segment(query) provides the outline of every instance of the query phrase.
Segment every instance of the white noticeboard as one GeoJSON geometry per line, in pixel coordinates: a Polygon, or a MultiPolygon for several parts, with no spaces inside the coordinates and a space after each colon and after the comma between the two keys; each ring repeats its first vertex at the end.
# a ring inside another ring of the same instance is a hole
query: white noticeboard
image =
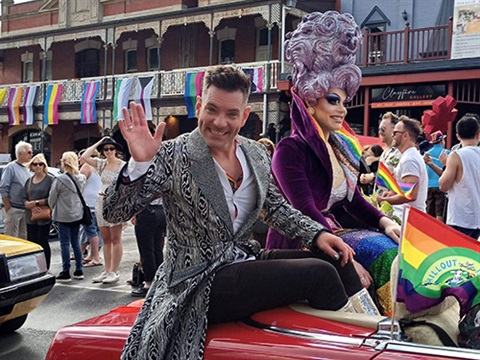
{"type": "Polygon", "coordinates": [[[453,19],[453,29],[451,57],[453,59],[480,57],[480,0],[455,0],[453,19]]]}

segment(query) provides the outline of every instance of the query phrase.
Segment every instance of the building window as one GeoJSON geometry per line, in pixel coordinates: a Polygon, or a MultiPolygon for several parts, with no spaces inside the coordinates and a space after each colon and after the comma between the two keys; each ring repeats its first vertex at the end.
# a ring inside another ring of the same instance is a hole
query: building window
{"type": "Polygon", "coordinates": [[[23,67],[22,82],[32,82],[33,80],[33,62],[29,61],[25,62],[23,62],[23,67]]]}
{"type": "Polygon", "coordinates": [[[154,47],[152,47],[148,48],[148,53],[147,58],[148,64],[148,70],[151,71],[158,70],[159,68],[159,62],[158,47],[156,46],[154,47]]]}
{"type": "Polygon", "coordinates": [[[235,49],[235,41],[233,40],[225,40],[220,43],[220,63],[223,64],[233,63],[234,61],[235,49]]]}
{"type": "Polygon", "coordinates": [[[219,42],[219,63],[223,64],[230,63],[234,62],[235,52],[235,41],[236,29],[226,27],[217,31],[217,39],[219,42]]]}
{"type": "Polygon", "coordinates": [[[33,53],[27,52],[26,52],[21,55],[22,67],[22,82],[33,82],[33,53]]]}
{"type": "Polygon", "coordinates": [[[44,81],[52,80],[52,53],[53,52],[49,51],[47,53],[43,52],[41,55],[42,57],[40,65],[41,66],[40,71],[42,75],[41,80],[44,81]]]}
{"type": "Polygon", "coordinates": [[[137,71],[138,67],[137,66],[137,40],[132,40],[130,37],[128,40],[123,42],[122,47],[122,49],[124,53],[124,69],[125,73],[137,71]]]}
{"type": "Polygon", "coordinates": [[[127,50],[125,53],[125,72],[133,72],[137,71],[137,51],[135,50],[127,50]]]}
{"type": "Polygon", "coordinates": [[[100,75],[100,54],[99,50],[90,48],[90,49],[83,50],[76,53],[75,57],[75,77],[78,78],[91,77],[95,77],[100,75]]]}

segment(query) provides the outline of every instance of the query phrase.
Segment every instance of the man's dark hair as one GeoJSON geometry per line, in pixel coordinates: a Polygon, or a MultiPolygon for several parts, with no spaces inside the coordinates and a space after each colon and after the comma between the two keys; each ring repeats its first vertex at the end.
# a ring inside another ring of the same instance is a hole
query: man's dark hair
{"type": "Polygon", "coordinates": [[[456,131],[458,135],[461,139],[466,140],[475,138],[480,130],[480,123],[479,118],[477,114],[467,113],[457,122],[456,127],[456,131]]]}
{"type": "Polygon", "coordinates": [[[395,125],[399,120],[399,117],[395,114],[392,112],[385,112],[387,113],[383,114],[382,119],[390,119],[391,124],[395,125]]]}
{"type": "Polygon", "coordinates": [[[419,136],[422,132],[421,124],[418,120],[409,118],[408,116],[403,115],[399,117],[399,122],[402,122],[404,126],[404,130],[409,134],[412,139],[416,142],[419,136]]]}
{"type": "Polygon", "coordinates": [[[212,66],[206,70],[203,81],[203,87],[202,91],[206,91],[212,85],[220,89],[230,92],[234,92],[240,90],[244,94],[246,102],[250,94],[251,84],[250,78],[239,67],[228,65],[219,65],[217,66],[212,66]]]}

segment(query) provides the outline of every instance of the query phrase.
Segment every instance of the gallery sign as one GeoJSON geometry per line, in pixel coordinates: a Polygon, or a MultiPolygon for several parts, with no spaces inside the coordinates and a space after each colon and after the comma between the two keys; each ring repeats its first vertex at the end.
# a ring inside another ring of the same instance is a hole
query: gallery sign
{"type": "Polygon", "coordinates": [[[402,85],[381,87],[372,89],[371,100],[371,104],[372,108],[401,107],[424,106],[429,106],[438,96],[447,96],[447,88],[446,84],[434,84],[430,85],[402,85]]]}

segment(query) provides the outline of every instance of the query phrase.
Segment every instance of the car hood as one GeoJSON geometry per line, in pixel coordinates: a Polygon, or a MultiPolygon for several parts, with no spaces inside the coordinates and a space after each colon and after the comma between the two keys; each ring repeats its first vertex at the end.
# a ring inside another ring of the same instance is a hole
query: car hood
{"type": "Polygon", "coordinates": [[[6,257],[12,257],[23,254],[35,252],[43,250],[41,246],[37,244],[21,239],[13,237],[6,235],[0,234],[0,253],[5,254],[6,257]]]}

